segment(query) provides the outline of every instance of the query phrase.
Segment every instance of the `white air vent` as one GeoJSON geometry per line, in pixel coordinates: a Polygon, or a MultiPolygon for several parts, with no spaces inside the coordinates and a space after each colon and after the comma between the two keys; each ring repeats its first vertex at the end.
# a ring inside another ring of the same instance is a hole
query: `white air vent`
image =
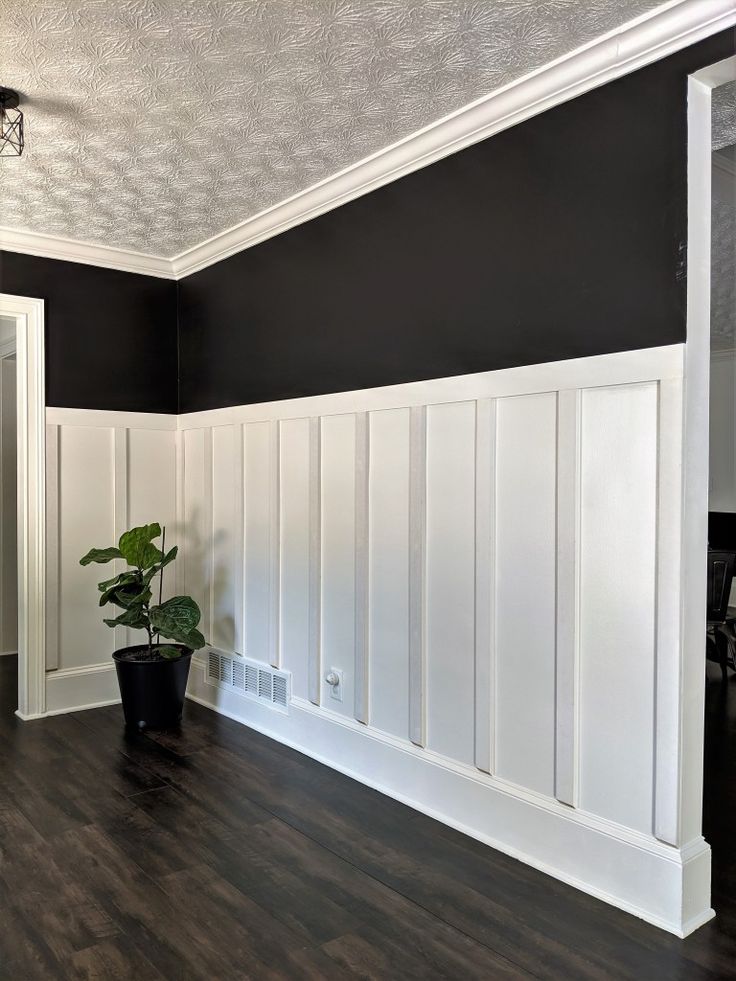
{"type": "Polygon", "coordinates": [[[288,711],[290,674],[240,656],[215,649],[209,649],[207,661],[207,682],[212,685],[229,690],[269,705],[281,711],[288,711]]]}

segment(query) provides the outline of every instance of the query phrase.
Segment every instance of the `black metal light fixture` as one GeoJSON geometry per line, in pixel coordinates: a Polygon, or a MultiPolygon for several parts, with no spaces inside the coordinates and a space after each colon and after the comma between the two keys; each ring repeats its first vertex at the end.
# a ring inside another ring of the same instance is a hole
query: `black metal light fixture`
{"type": "Polygon", "coordinates": [[[18,108],[20,100],[18,93],[5,87],[0,87],[0,157],[7,156],[21,156],[24,148],[23,114],[18,108]]]}

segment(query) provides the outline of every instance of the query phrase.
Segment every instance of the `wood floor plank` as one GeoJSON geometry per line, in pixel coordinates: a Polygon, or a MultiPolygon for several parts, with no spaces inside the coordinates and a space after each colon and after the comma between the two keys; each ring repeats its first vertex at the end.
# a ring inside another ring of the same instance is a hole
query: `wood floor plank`
{"type": "Polygon", "coordinates": [[[81,978],[198,981],[202,979],[412,979],[457,978],[706,979],[733,977],[736,960],[736,852],[731,844],[736,794],[736,681],[707,686],[705,828],[714,850],[714,903],[720,916],[683,942],[553,880],[286,747],[193,703],[187,703],[183,729],[159,734],[126,734],[119,705],[25,724],[12,715],[15,682],[13,658],[1,658],[0,677],[0,979],[81,978]]]}

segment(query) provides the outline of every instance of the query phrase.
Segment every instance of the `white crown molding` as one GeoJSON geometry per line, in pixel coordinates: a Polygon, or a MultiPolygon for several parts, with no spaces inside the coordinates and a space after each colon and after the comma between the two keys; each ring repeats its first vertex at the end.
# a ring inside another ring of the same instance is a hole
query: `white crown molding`
{"type": "Polygon", "coordinates": [[[138,252],[8,227],[0,225],[0,250],[81,263],[162,278],[176,279],[171,260],[138,252]]]}
{"type": "Polygon", "coordinates": [[[169,259],[115,248],[0,227],[0,249],[80,262],[178,280],[294,227],[577,96],[634,71],[736,24],[736,0],[673,0],[505,86],[264,211],[169,259]]]}
{"type": "Polygon", "coordinates": [[[281,203],[173,258],[173,267],[179,279],[352,200],[572,98],[666,56],[736,23],[736,0],[683,0],[665,5],[497,90],[281,203]]]}

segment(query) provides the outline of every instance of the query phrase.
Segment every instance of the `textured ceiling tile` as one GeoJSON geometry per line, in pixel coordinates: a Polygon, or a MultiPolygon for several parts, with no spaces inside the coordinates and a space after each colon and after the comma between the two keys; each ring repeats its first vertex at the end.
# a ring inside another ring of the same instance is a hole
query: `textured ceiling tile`
{"type": "Polygon", "coordinates": [[[736,80],[714,89],[712,95],[712,144],[714,150],[734,144],[736,140],[736,80]]]}
{"type": "Polygon", "coordinates": [[[712,347],[716,349],[733,349],[736,345],[736,81],[714,88],[712,95],[712,145],[715,159],[720,165],[720,173],[714,172],[712,218],[711,292],[711,329],[712,347]]]}
{"type": "Polygon", "coordinates": [[[23,93],[27,144],[22,159],[0,161],[0,224],[170,256],[230,227],[576,47],[659,5],[659,0],[293,0],[182,0],[0,0],[0,82],[23,93]]]}

